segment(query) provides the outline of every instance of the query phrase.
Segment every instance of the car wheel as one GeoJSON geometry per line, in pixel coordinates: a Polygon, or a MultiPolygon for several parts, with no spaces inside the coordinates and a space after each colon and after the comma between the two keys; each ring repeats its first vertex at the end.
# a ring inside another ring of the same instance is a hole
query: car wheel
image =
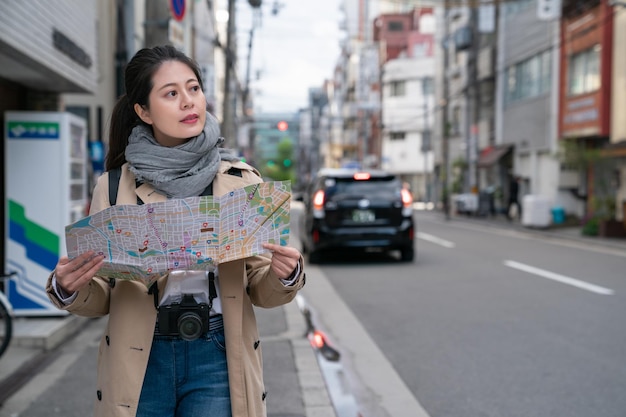
{"type": "Polygon", "coordinates": [[[413,261],[415,256],[415,252],[413,246],[409,246],[407,247],[403,247],[400,251],[401,257],[401,261],[406,262],[411,262],[413,261]]]}

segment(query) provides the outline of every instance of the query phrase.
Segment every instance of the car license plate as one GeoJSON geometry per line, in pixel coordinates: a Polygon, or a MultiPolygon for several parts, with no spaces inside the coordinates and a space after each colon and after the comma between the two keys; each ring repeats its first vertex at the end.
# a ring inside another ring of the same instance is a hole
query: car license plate
{"type": "Polygon", "coordinates": [[[358,209],[359,210],[354,210],[352,214],[352,219],[354,222],[361,223],[367,223],[375,221],[375,215],[373,211],[372,210],[368,210],[358,209]]]}

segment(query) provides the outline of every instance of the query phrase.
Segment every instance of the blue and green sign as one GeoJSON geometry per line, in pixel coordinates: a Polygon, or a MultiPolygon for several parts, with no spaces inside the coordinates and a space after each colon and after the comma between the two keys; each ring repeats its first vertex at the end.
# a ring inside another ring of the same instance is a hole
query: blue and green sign
{"type": "Polygon", "coordinates": [[[56,122],[41,122],[19,121],[8,121],[7,134],[8,139],[41,139],[60,140],[60,124],[56,122]]]}

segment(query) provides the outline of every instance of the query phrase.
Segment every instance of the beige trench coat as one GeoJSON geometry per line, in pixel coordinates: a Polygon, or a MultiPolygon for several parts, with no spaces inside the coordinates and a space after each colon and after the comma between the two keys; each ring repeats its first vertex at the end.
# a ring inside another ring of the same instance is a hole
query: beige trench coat
{"type": "MultiPolygon", "coordinates": [[[[132,417],[136,415],[138,402],[150,352],[156,318],[153,296],[148,294],[145,285],[136,282],[117,280],[113,286],[108,279],[95,277],[86,289],[79,292],[75,300],[67,306],[58,300],[51,286],[52,273],[47,283],[47,292],[52,302],[59,308],[80,316],[91,317],[109,315],[107,327],[99,345],[97,386],[95,396],[95,417],[132,417]]],[[[279,306],[292,301],[298,291],[304,284],[304,273],[300,274],[293,286],[286,287],[269,268],[270,258],[265,255],[219,264],[220,295],[224,321],[232,411],[233,417],[253,417],[266,416],[262,363],[262,355],[253,305],[269,308],[279,306]]],[[[259,183],[261,179],[253,168],[242,162],[222,162],[213,187],[213,193],[217,196],[252,183],[259,183]],[[232,166],[242,170],[243,177],[226,174],[232,166]]],[[[124,165],[116,204],[136,204],[137,195],[146,203],[166,200],[165,196],[158,194],[151,186],[144,184],[136,189],[134,176],[124,165]]],[[[100,177],[94,190],[91,213],[95,213],[109,206],[108,189],[108,174],[100,177]]],[[[167,278],[163,277],[157,281],[161,294],[167,278]]]]}

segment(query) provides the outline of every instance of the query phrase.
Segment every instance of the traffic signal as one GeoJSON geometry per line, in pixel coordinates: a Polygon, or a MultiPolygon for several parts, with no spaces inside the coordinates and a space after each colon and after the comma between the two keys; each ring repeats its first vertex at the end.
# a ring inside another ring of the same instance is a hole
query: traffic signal
{"type": "Polygon", "coordinates": [[[291,159],[287,159],[289,158],[283,160],[283,165],[286,169],[287,168],[291,167],[292,163],[291,159]]]}
{"type": "Polygon", "coordinates": [[[288,123],[285,121],[279,121],[277,124],[277,129],[280,131],[286,131],[288,128],[288,123]]]}

